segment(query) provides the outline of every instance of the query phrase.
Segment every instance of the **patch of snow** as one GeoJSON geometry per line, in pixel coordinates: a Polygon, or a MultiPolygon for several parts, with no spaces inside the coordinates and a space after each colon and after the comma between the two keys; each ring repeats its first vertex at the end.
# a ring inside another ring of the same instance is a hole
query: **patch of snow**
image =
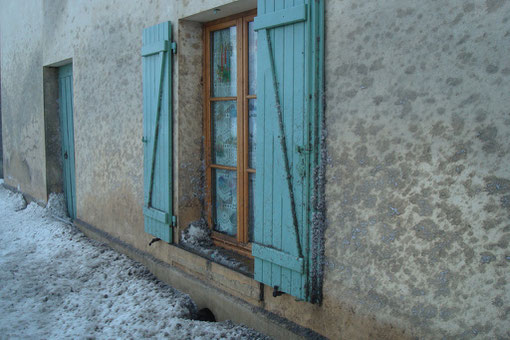
{"type": "Polygon", "coordinates": [[[13,192],[9,191],[9,197],[11,198],[12,202],[12,206],[14,210],[14,211],[18,211],[23,210],[27,207],[27,203],[22,194],[18,192],[13,192]]]}
{"type": "Polygon", "coordinates": [[[140,264],[96,241],[89,239],[75,227],[57,220],[52,215],[62,213],[62,202],[60,197],[51,197],[46,209],[34,203],[26,205],[21,194],[15,194],[0,186],[0,283],[0,312],[0,338],[47,338],[56,339],[79,338],[143,338],[147,337],[181,339],[267,339],[263,335],[245,327],[228,322],[207,322],[193,320],[197,308],[190,297],[161,282],[140,264]],[[23,203],[27,207],[23,210],[18,210],[23,203]]]}
{"type": "Polygon", "coordinates": [[[49,196],[48,202],[46,206],[46,209],[50,215],[69,221],[71,221],[70,220],[68,216],[66,204],[64,194],[62,193],[51,193],[49,196]]]}
{"type": "Polygon", "coordinates": [[[209,258],[213,261],[228,267],[248,272],[248,269],[244,263],[236,259],[231,252],[215,246],[214,245],[211,238],[211,230],[206,222],[203,218],[190,224],[187,229],[181,233],[181,244],[185,247],[193,249],[196,252],[204,256],[209,258]]]}
{"type": "Polygon", "coordinates": [[[182,233],[181,241],[192,247],[208,247],[212,246],[211,233],[211,229],[207,226],[207,222],[203,219],[190,223],[189,227],[182,233]]]}

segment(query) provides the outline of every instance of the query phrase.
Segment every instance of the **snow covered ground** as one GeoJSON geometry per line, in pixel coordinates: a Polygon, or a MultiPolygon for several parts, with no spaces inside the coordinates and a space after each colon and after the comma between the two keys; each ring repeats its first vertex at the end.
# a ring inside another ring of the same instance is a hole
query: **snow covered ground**
{"type": "Polygon", "coordinates": [[[52,196],[46,209],[32,203],[27,206],[20,194],[13,193],[3,187],[0,179],[0,338],[135,338],[206,339],[267,339],[262,335],[252,330],[229,322],[209,322],[192,320],[196,312],[196,306],[188,296],[161,282],[141,265],[101,244],[84,236],[79,230],[57,218],[64,218],[62,197],[52,196]]]}

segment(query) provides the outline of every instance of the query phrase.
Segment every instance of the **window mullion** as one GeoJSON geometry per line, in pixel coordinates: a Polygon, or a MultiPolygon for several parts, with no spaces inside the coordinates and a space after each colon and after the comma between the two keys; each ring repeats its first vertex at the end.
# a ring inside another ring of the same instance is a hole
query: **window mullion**
{"type": "Polygon", "coordinates": [[[237,134],[238,138],[237,143],[237,200],[238,204],[237,219],[238,226],[237,239],[238,242],[245,242],[245,226],[244,219],[245,209],[244,162],[244,131],[243,127],[244,123],[245,110],[244,105],[244,88],[243,84],[244,80],[244,62],[243,54],[244,46],[243,42],[244,38],[243,18],[239,18],[236,22],[237,38],[237,108],[238,112],[237,117],[237,134]]]}
{"type": "Polygon", "coordinates": [[[205,114],[204,131],[206,149],[204,154],[206,166],[206,184],[207,188],[206,195],[206,206],[205,206],[208,225],[213,229],[212,210],[212,170],[210,166],[212,161],[211,144],[211,114],[210,110],[211,78],[211,64],[210,60],[211,56],[210,46],[211,48],[210,39],[210,30],[208,27],[204,32],[204,38],[205,42],[204,47],[205,51],[204,56],[204,73],[203,75],[205,83],[204,110],[205,114]]]}

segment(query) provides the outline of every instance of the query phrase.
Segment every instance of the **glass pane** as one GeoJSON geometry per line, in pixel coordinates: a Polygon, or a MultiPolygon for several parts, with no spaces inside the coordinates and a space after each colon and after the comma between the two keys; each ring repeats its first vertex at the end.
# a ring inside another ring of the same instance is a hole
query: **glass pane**
{"type": "Polygon", "coordinates": [[[237,232],[237,179],[236,172],[227,170],[213,169],[212,178],[212,209],[214,230],[232,236],[236,236],[237,232]]]}
{"type": "Polygon", "coordinates": [[[237,70],[236,27],[228,28],[212,32],[210,37],[211,45],[211,97],[223,97],[236,96],[236,74],[237,70]]]}
{"type": "Polygon", "coordinates": [[[212,145],[212,163],[217,164],[237,167],[237,109],[235,101],[220,101],[211,103],[212,145]]]}
{"type": "Polygon", "coordinates": [[[257,117],[256,110],[256,99],[249,99],[248,103],[249,109],[248,113],[249,115],[249,127],[248,146],[249,158],[248,162],[249,162],[248,166],[251,168],[255,168],[256,161],[256,115],[257,117]]]}
{"type": "Polygon", "coordinates": [[[257,55],[257,35],[254,29],[253,25],[253,21],[248,23],[248,66],[249,94],[256,94],[256,83],[257,55]]]}
{"type": "Polygon", "coordinates": [[[254,236],[253,236],[255,224],[254,218],[255,214],[254,207],[255,192],[254,194],[255,186],[255,174],[250,172],[249,177],[249,183],[248,194],[249,196],[248,201],[249,199],[248,205],[249,203],[248,212],[248,232],[249,242],[253,242],[254,240],[254,236]]]}

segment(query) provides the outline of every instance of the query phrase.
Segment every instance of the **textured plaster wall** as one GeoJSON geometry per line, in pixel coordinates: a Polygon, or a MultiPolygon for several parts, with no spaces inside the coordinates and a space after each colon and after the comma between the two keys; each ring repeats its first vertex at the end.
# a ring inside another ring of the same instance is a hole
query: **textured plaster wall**
{"type": "MultiPolygon", "coordinates": [[[[201,75],[202,61],[201,24],[179,19],[220,6],[247,1],[218,0],[156,1],[129,0],[125,1],[74,1],[58,0],[24,1],[2,0],[2,107],[4,114],[5,149],[6,182],[39,199],[46,200],[46,187],[58,188],[58,181],[45,181],[45,174],[56,172],[45,161],[44,110],[50,107],[51,103],[44,104],[43,69],[50,75],[51,69],[71,61],[73,65],[74,133],[75,137],[77,217],[145,250],[151,237],[143,232],[143,180],[142,113],[141,35],[144,28],[168,20],[173,23],[173,36],[185,52],[175,56],[173,72],[180,71],[174,78],[174,144],[176,149],[174,174],[175,214],[181,217],[183,226],[200,216],[199,192],[201,165],[202,104],[201,75]],[[182,37],[178,37],[179,26],[183,29],[182,37]]],[[[223,12],[209,19],[221,17],[223,12]]]]}
{"type": "Polygon", "coordinates": [[[198,220],[202,213],[204,188],[203,149],[203,83],[202,79],[203,47],[203,39],[202,24],[181,19],[178,24],[178,67],[177,71],[178,83],[176,100],[179,109],[176,113],[177,119],[174,131],[177,139],[176,143],[179,145],[177,158],[179,159],[175,172],[178,173],[178,188],[175,192],[176,196],[174,201],[177,202],[179,214],[178,219],[179,228],[186,228],[190,222],[198,220]]]}
{"type": "Polygon", "coordinates": [[[60,128],[59,105],[59,93],[58,68],[52,67],[43,67],[44,118],[45,138],[46,143],[45,147],[46,163],[45,161],[46,173],[46,185],[48,193],[56,193],[63,192],[63,179],[61,133],[60,128]]]}
{"type": "Polygon", "coordinates": [[[143,184],[142,113],[141,34],[143,28],[164,21],[170,7],[157,3],[147,4],[142,1],[96,1],[94,2],[67,2],[67,8],[61,12],[64,18],[58,20],[71,23],[75,28],[73,52],[75,139],[76,164],[77,214],[78,218],[91,224],[100,226],[114,235],[133,243],[144,235],[142,210],[143,200],[143,184]]]}
{"type": "Polygon", "coordinates": [[[329,162],[327,172],[327,208],[325,304],[345,303],[352,306],[352,314],[369,316],[424,338],[509,338],[510,298],[510,142],[510,1],[498,0],[476,1],[389,1],[326,1],[326,110],[329,162]]]}
{"type": "MultiPolygon", "coordinates": [[[[3,150],[1,122],[1,90],[0,92],[0,177],[3,178],[3,154],[2,150],[3,150]]],[[[1,30],[0,32],[0,90],[1,88],[1,30]]]]}
{"type": "MultiPolygon", "coordinates": [[[[59,0],[46,0],[44,4],[44,62],[49,64],[72,58],[74,78],[74,99],[77,205],[77,215],[79,219],[96,226],[142,249],[154,249],[147,247],[151,237],[143,231],[143,181],[142,112],[141,33],[144,28],[168,20],[173,23],[173,39],[178,40],[178,19],[183,11],[200,12],[211,6],[201,1],[175,2],[158,1],[148,2],[139,0],[74,2],[59,0]]],[[[190,58],[182,58],[179,54],[175,57],[173,72],[183,71],[174,77],[174,144],[176,148],[174,158],[174,190],[175,214],[183,217],[184,222],[194,219],[199,213],[197,200],[190,196],[192,182],[186,164],[194,163],[194,171],[198,170],[201,158],[199,145],[201,130],[201,99],[195,94],[200,92],[200,77],[196,78],[196,71],[201,69],[200,55],[192,57],[193,51],[201,49],[201,45],[196,45],[201,36],[195,25],[191,31],[193,42],[181,38],[183,51],[189,52],[190,58]],[[179,105],[177,90],[182,94],[183,105],[179,105]],[[182,77],[184,86],[179,87],[179,81],[182,77]]],[[[230,1],[217,1],[219,6],[230,1]]]]}
{"type": "MultiPolygon", "coordinates": [[[[510,98],[510,1],[340,1],[326,1],[326,112],[328,138],[326,258],[323,307],[295,301],[291,296],[272,297],[268,286],[260,306],[332,338],[400,338],[412,334],[426,338],[507,338],[510,310],[508,281],[510,228],[510,176],[509,172],[510,98]]],[[[6,182],[39,199],[46,199],[43,88],[43,67],[67,60],[73,61],[77,204],[78,218],[164,260],[255,304],[257,283],[246,278],[250,293],[235,290],[235,276],[223,267],[182,254],[160,241],[149,248],[150,236],[143,231],[143,190],[141,36],[143,28],[167,20],[173,21],[174,38],[179,44],[174,64],[174,82],[175,202],[181,228],[200,214],[201,131],[202,127],[201,66],[201,25],[191,21],[200,12],[235,2],[228,0],[152,1],[0,1],[3,136],[6,182]]]]}
{"type": "Polygon", "coordinates": [[[15,187],[39,200],[46,201],[44,130],[43,94],[42,45],[41,33],[42,29],[42,2],[28,0],[23,2],[9,1],[0,1],[0,14],[1,50],[2,56],[1,60],[2,78],[1,86],[2,98],[2,125],[4,168],[4,175],[6,184],[15,187]]]}

